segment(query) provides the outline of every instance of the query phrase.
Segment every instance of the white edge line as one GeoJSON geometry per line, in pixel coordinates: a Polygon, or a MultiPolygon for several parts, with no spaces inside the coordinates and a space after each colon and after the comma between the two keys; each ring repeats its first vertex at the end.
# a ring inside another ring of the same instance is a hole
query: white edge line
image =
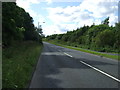
{"type": "Polygon", "coordinates": [[[64,52],[64,54],[65,54],[70,57],[74,57],[70,55],[64,52]]]}
{"type": "Polygon", "coordinates": [[[107,74],[109,73],[103,72],[103,71],[96,68],[82,61],[79,61],[82,63],[95,70],[111,78],[119,82],[120,82],[120,80],[116,78],[111,75],[107,74]]]}

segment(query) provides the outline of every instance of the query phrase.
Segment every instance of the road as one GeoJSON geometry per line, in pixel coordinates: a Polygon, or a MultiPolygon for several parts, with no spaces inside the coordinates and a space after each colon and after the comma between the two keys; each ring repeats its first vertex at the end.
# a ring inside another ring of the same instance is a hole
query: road
{"type": "Polygon", "coordinates": [[[110,59],[87,53],[70,49],[69,49],[51,44],[46,42],[44,42],[44,47],[41,55],[32,78],[29,88],[118,88],[118,87],[120,83],[118,70],[119,65],[117,60],[110,59]]]}

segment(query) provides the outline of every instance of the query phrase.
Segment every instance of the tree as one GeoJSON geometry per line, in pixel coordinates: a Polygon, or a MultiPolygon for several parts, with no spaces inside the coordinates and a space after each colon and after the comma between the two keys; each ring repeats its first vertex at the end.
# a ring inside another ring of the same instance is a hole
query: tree
{"type": "Polygon", "coordinates": [[[111,30],[105,29],[107,30],[105,30],[101,32],[99,32],[101,33],[96,36],[96,45],[103,47],[108,46],[113,46],[114,44],[115,39],[113,31],[111,30]]]}
{"type": "Polygon", "coordinates": [[[63,35],[64,34],[58,34],[56,38],[57,40],[61,40],[63,35]]]}
{"type": "MultiPolygon", "coordinates": [[[[2,7],[2,16],[3,14],[2,21],[3,21],[2,23],[3,29],[2,27],[3,41],[2,39],[4,46],[9,46],[15,41],[31,40],[36,40],[34,41],[38,40],[38,37],[39,33],[37,33],[35,27],[33,23],[33,19],[29,14],[29,13],[24,10],[24,9],[17,6],[16,3],[12,2],[3,2],[2,5],[3,9],[2,7]]],[[[40,35],[39,38],[41,37],[40,35]]]]}
{"type": "Polygon", "coordinates": [[[63,34],[59,35],[61,34],[57,34],[55,38],[54,39],[52,35],[51,35],[48,37],[46,38],[52,38],[52,40],[56,40],[56,39],[60,41],[58,42],[69,45],[76,46],[84,47],[88,49],[88,48],[93,50],[102,51],[111,51],[115,50],[116,52],[116,50],[119,46],[120,44],[120,40],[118,39],[120,34],[120,25],[118,22],[114,28],[114,26],[110,26],[108,25],[109,23],[109,17],[105,19],[102,23],[103,24],[97,25],[94,24],[90,26],[85,26],[85,25],[82,27],[72,31],[67,31],[67,33],[63,34]]]}
{"type": "Polygon", "coordinates": [[[11,2],[7,3],[3,2],[2,5],[3,9],[2,10],[2,15],[3,15],[2,19],[3,23],[2,21],[3,28],[2,29],[3,33],[2,31],[3,35],[3,44],[6,46],[10,45],[17,37],[16,36],[20,37],[19,36],[20,34],[22,32],[16,30],[20,30],[16,28],[18,27],[16,25],[17,21],[16,23],[17,14],[16,3],[9,3],[11,2]],[[19,32],[20,32],[19,34],[18,32],[19,32]]]}
{"type": "Polygon", "coordinates": [[[102,24],[108,25],[109,23],[109,17],[107,17],[103,22],[102,20],[102,24]]]}
{"type": "Polygon", "coordinates": [[[116,23],[115,26],[115,41],[114,46],[117,50],[118,48],[119,53],[120,51],[120,22],[118,23],[116,23]]]}

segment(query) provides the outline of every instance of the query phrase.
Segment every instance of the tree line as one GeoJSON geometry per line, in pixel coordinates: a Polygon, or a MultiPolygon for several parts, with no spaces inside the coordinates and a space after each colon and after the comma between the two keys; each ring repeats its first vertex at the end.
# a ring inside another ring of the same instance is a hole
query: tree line
{"type": "Polygon", "coordinates": [[[41,43],[42,43],[42,38],[41,40],[40,32],[42,35],[42,29],[35,27],[33,23],[33,19],[28,12],[27,12],[22,8],[16,5],[16,3],[12,2],[3,2],[2,5],[2,41],[3,45],[7,47],[8,46],[12,45],[13,43],[17,41],[17,42],[24,41],[32,40],[33,41],[37,41],[41,43]]]}
{"type": "Polygon", "coordinates": [[[88,49],[104,52],[116,52],[120,51],[119,47],[120,43],[120,23],[116,23],[115,26],[109,26],[109,17],[107,18],[98,25],[95,25],[93,22],[93,25],[89,26],[85,26],[85,25],[82,27],[72,31],[67,31],[67,33],[63,34],[58,34],[50,35],[46,37],[46,40],[50,41],[53,40],[59,43],[72,46],[77,47],[88,49]]]}

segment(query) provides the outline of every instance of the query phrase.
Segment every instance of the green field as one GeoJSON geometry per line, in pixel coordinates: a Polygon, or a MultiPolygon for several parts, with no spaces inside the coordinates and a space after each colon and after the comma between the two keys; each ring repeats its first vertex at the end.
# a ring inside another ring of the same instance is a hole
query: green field
{"type": "Polygon", "coordinates": [[[8,48],[3,49],[2,67],[2,73],[3,77],[2,78],[2,82],[3,88],[25,88],[27,86],[31,79],[32,75],[33,72],[39,57],[42,49],[42,45],[39,44],[35,42],[31,41],[26,41],[28,42],[17,43],[14,45],[8,48]]]}

